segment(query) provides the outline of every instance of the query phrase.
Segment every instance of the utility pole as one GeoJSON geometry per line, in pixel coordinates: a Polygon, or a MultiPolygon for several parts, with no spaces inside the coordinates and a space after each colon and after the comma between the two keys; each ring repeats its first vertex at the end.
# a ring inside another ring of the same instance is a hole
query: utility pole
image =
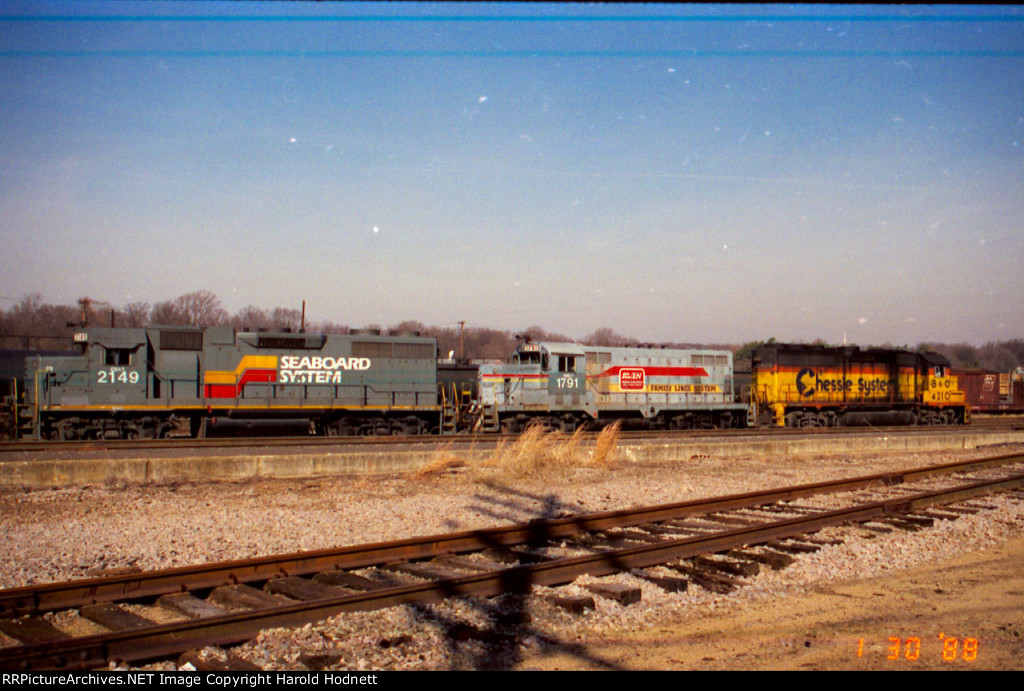
{"type": "Polygon", "coordinates": [[[459,358],[464,360],[464,331],[465,321],[459,321],[460,330],[459,339],[460,339],[459,346],[459,358]]]}

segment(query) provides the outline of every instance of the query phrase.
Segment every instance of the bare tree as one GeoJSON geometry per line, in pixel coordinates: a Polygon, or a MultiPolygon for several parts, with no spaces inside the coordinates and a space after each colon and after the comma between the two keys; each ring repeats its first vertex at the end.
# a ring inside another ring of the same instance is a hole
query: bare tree
{"type": "Polygon", "coordinates": [[[312,325],[307,325],[307,329],[328,334],[348,334],[349,328],[347,325],[329,321],[319,322],[312,325]]]}
{"type": "Polygon", "coordinates": [[[583,342],[589,345],[613,347],[621,347],[631,343],[636,343],[638,339],[631,339],[616,332],[612,329],[606,327],[598,329],[592,333],[583,338],[583,342]]]}
{"type": "Polygon", "coordinates": [[[159,302],[153,306],[150,316],[150,321],[155,325],[178,325],[203,327],[223,324],[228,321],[228,316],[219,299],[213,292],[202,290],[184,294],[175,299],[159,302]]]}
{"type": "Polygon", "coordinates": [[[156,303],[153,307],[150,314],[150,321],[152,325],[182,326],[188,324],[187,317],[181,309],[176,300],[167,300],[156,303]]]}
{"type": "Polygon", "coordinates": [[[209,290],[200,290],[183,295],[177,298],[183,312],[186,316],[188,325],[204,327],[221,324],[227,321],[227,313],[218,297],[209,290]]]}
{"type": "Polygon", "coordinates": [[[120,325],[129,328],[141,328],[148,325],[151,308],[150,303],[146,302],[131,302],[126,305],[124,309],[119,312],[120,325]]]}
{"type": "Polygon", "coordinates": [[[250,305],[245,307],[241,310],[232,318],[231,323],[235,328],[248,329],[254,329],[267,328],[271,326],[271,319],[266,311],[256,306],[250,305]]]}
{"type": "Polygon", "coordinates": [[[70,344],[70,334],[68,323],[77,321],[78,313],[75,307],[64,305],[54,305],[43,303],[41,294],[36,293],[25,294],[9,311],[4,313],[0,325],[0,332],[4,337],[0,343],[6,348],[40,349],[59,349],[70,344]]]}
{"type": "Polygon", "coordinates": [[[295,331],[299,330],[302,318],[302,314],[300,310],[287,308],[277,307],[271,313],[272,328],[289,329],[295,331]]]}

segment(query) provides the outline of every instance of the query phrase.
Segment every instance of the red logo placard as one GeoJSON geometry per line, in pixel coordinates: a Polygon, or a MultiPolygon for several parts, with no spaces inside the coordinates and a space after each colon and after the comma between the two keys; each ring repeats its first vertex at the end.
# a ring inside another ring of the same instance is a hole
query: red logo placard
{"type": "Polygon", "coordinates": [[[645,388],[645,371],[641,368],[622,368],[619,372],[619,388],[624,391],[643,391],[645,388]]]}

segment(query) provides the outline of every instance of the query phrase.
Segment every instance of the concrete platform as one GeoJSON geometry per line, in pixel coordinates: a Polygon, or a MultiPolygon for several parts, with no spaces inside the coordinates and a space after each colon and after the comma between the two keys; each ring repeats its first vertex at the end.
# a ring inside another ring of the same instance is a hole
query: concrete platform
{"type": "MultiPolygon", "coordinates": [[[[172,453],[162,450],[123,452],[117,455],[100,453],[90,457],[60,458],[46,449],[0,462],[0,486],[37,488],[101,484],[220,480],[278,477],[283,478],[347,475],[395,474],[412,472],[437,459],[439,451],[469,463],[486,460],[492,453],[491,449],[446,449],[440,441],[437,445],[410,446],[383,451],[354,448],[350,450],[253,446],[251,451],[224,450],[182,451],[172,453]]],[[[725,459],[789,455],[807,456],[956,451],[1024,442],[1024,431],[967,430],[883,433],[861,432],[838,435],[785,436],[770,434],[731,438],[660,442],[619,442],[616,459],[625,463],[661,463],[694,459],[725,459]]]]}

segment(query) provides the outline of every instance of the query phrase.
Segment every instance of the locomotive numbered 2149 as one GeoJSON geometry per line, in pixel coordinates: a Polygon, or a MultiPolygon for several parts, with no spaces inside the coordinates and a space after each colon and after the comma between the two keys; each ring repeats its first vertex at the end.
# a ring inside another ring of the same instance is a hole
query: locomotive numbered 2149
{"type": "Polygon", "coordinates": [[[101,438],[158,438],[174,433],[202,436],[208,423],[217,419],[306,420],[314,433],[329,435],[387,434],[422,434],[437,426],[439,415],[435,339],[413,335],[383,336],[376,332],[354,332],[346,335],[238,332],[228,326],[203,329],[163,328],[130,329],[92,328],[74,334],[80,355],[30,358],[27,363],[25,415],[30,416],[34,437],[60,439],[101,438]]]}

